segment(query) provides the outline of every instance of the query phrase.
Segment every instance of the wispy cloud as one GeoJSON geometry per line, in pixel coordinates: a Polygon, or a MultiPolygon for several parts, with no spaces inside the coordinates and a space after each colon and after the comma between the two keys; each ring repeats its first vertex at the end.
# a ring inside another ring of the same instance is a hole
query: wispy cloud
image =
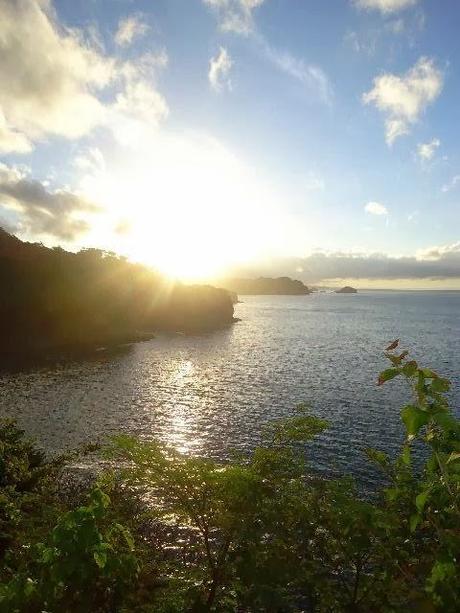
{"type": "Polygon", "coordinates": [[[116,44],[122,47],[126,47],[132,44],[137,39],[143,36],[149,31],[149,25],[142,21],[141,15],[131,15],[120,20],[114,38],[116,44]]]}
{"type": "Polygon", "coordinates": [[[395,13],[416,5],[419,0],[352,0],[352,3],[358,8],[368,10],[377,10],[384,14],[388,14],[395,13]]]}
{"type": "Polygon", "coordinates": [[[332,104],[333,98],[333,88],[329,78],[322,68],[303,59],[295,56],[288,51],[274,48],[262,36],[257,36],[256,40],[264,55],[276,68],[301,84],[310,93],[314,94],[321,100],[328,105],[332,104]]]}
{"type": "Polygon", "coordinates": [[[265,0],[203,0],[204,4],[210,7],[216,13],[220,29],[225,32],[230,32],[246,36],[253,32],[254,28],[253,12],[264,3],[265,0]]]}
{"type": "Polygon", "coordinates": [[[374,56],[378,49],[387,49],[394,50],[395,45],[404,44],[414,47],[418,37],[425,27],[425,16],[422,10],[418,9],[403,17],[398,15],[390,16],[386,18],[384,22],[373,25],[366,23],[365,27],[359,27],[355,30],[348,30],[344,37],[344,42],[357,53],[369,56],[370,57],[374,56]]]}
{"type": "Polygon", "coordinates": [[[219,52],[215,57],[211,58],[208,76],[209,82],[213,90],[217,92],[223,91],[224,89],[231,90],[232,86],[229,75],[234,62],[225,48],[221,47],[220,48],[219,52]]]}
{"type": "Polygon", "coordinates": [[[408,134],[412,125],[418,122],[423,112],[430,103],[434,102],[441,92],[443,85],[443,75],[431,58],[422,57],[409,71],[401,76],[389,73],[384,73],[374,79],[374,87],[368,92],[363,95],[363,103],[368,104],[374,104],[385,116],[385,128],[387,145],[391,145],[398,137],[408,134]]]}
{"type": "Polygon", "coordinates": [[[446,193],[452,190],[459,184],[460,184],[460,175],[455,175],[451,180],[450,182],[442,186],[441,191],[442,189],[442,192],[446,193]]]}
{"type": "Polygon", "coordinates": [[[359,33],[355,31],[348,31],[344,37],[344,42],[356,52],[364,54],[370,57],[374,55],[376,51],[377,45],[380,35],[380,30],[371,31],[367,30],[363,33],[359,33]]]}
{"type": "MultiPolygon", "coordinates": [[[[316,95],[327,104],[331,104],[333,97],[333,89],[328,77],[322,68],[303,59],[295,56],[287,50],[278,49],[269,44],[265,38],[256,31],[254,20],[254,11],[263,5],[266,0],[202,0],[204,4],[211,8],[217,16],[220,30],[249,37],[254,41],[264,57],[276,68],[301,84],[311,93],[316,95]]],[[[222,83],[218,80],[212,80],[211,75],[213,69],[213,75],[222,76],[221,66],[225,67],[228,73],[232,65],[227,68],[228,64],[225,57],[219,56],[211,60],[211,67],[208,75],[212,87],[217,91],[222,91],[222,83]]]]}
{"type": "Polygon", "coordinates": [[[420,143],[417,147],[417,153],[421,161],[430,161],[434,156],[441,143],[438,138],[433,138],[430,142],[426,143],[420,143]]]}

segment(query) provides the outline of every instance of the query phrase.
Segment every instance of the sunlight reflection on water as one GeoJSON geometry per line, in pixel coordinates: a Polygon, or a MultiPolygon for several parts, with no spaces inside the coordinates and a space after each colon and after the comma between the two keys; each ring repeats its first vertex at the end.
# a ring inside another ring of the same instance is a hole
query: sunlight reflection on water
{"type": "Polygon", "coordinates": [[[381,350],[387,341],[399,336],[417,358],[455,380],[453,399],[459,400],[458,377],[460,329],[458,320],[460,293],[432,292],[363,292],[356,295],[322,294],[298,297],[245,297],[236,314],[243,320],[228,329],[199,336],[167,335],[134,346],[127,352],[49,368],[1,375],[0,415],[16,416],[24,428],[36,437],[49,452],[57,452],[122,431],[148,438],[160,438],[184,452],[224,458],[234,450],[248,450],[258,443],[263,424],[276,417],[290,414],[297,403],[308,402],[315,413],[330,420],[331,426],[308,451],[315,468],[329,472],[351,471],[365,480],[372,480],[375,474],[363,458],[362,447],[373,446],[394,451],[402,438],[398,409],[408,396],[398,381],[378,389],[375,384],[377,372],[386,366],[381,350]]]}

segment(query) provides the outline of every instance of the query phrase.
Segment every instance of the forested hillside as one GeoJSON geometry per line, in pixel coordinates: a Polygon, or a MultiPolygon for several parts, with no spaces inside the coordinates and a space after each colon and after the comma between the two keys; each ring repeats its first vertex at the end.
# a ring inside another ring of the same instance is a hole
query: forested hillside
{"type": "Polygon", "coordinates": [[[159,330],[186,330],[217,327],[233,322],[233,304],[227,291],[208,286],[188,286],[172,281],[141,265],[132,263],[116,254],[94,249],[85,249],[76,254],[58,248],[50,249],[40,244],[26,243],[0,229],[0,329],[2,354],[32,352],[62,347],[95,345],[137,338],[139,334],[159,330]]]}

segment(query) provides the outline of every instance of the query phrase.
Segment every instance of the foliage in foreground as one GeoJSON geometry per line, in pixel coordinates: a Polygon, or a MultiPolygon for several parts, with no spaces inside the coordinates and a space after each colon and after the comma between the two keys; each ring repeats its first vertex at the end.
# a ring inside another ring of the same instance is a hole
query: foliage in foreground
{"type": "Polygon", "coordinates": [[[379,450],[367,450],[368,459],[381,467],[388,484],[374,501],[359,498],[350,480],[325,480],[310,476],[305,458],[305,443],[327,427],[326,423],[308,414],[302,406],[291,419],[275,421],[266,434],[266,443],[248,457],[222,465],[207,459],[187,457],[156,443],[140,442],[128,437],[117,437],[105,452],[117,470],[101,476],[85,493],[63,495],[62,462],[47,463],[11,421],[3,423],[0,430],[0,611],[117,611],[194,612],[217,611],[277,612],[302,611],[457,611],[460,607],[460,426],[447,405],[449,381],[407,359],[407,352],[398,354],[396,340],[386,351],[392,366],[379,375],[379,385],[399,376],[405,378],[413,389],[413,399],[400,413],[407,435],[399,456],[393,460],[379,450]],[[414,445],[424,447],[425,464],[421,467],[412,459],[414,445]]]}

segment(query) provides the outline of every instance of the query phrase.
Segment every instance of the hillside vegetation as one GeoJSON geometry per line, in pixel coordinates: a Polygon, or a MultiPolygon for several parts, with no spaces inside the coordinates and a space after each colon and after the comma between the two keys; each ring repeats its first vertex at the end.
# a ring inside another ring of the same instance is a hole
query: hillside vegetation
{"type": "Polygon", "coordinates": [[[25,243],[0,229],[0,326],[1,350],[2,354],[39,352],[54,348],[81,347],[135,340],[142,333],[158,330],[191,330],[216,327],[233,322],[233,303],[227,291],[207,286],[188,286],[172,281],[141,265],[132,263],[114,254],[94,249],[85,249],[76,254],[67,252],[60,248],[49,249],[40,244],[25,243]]]}

